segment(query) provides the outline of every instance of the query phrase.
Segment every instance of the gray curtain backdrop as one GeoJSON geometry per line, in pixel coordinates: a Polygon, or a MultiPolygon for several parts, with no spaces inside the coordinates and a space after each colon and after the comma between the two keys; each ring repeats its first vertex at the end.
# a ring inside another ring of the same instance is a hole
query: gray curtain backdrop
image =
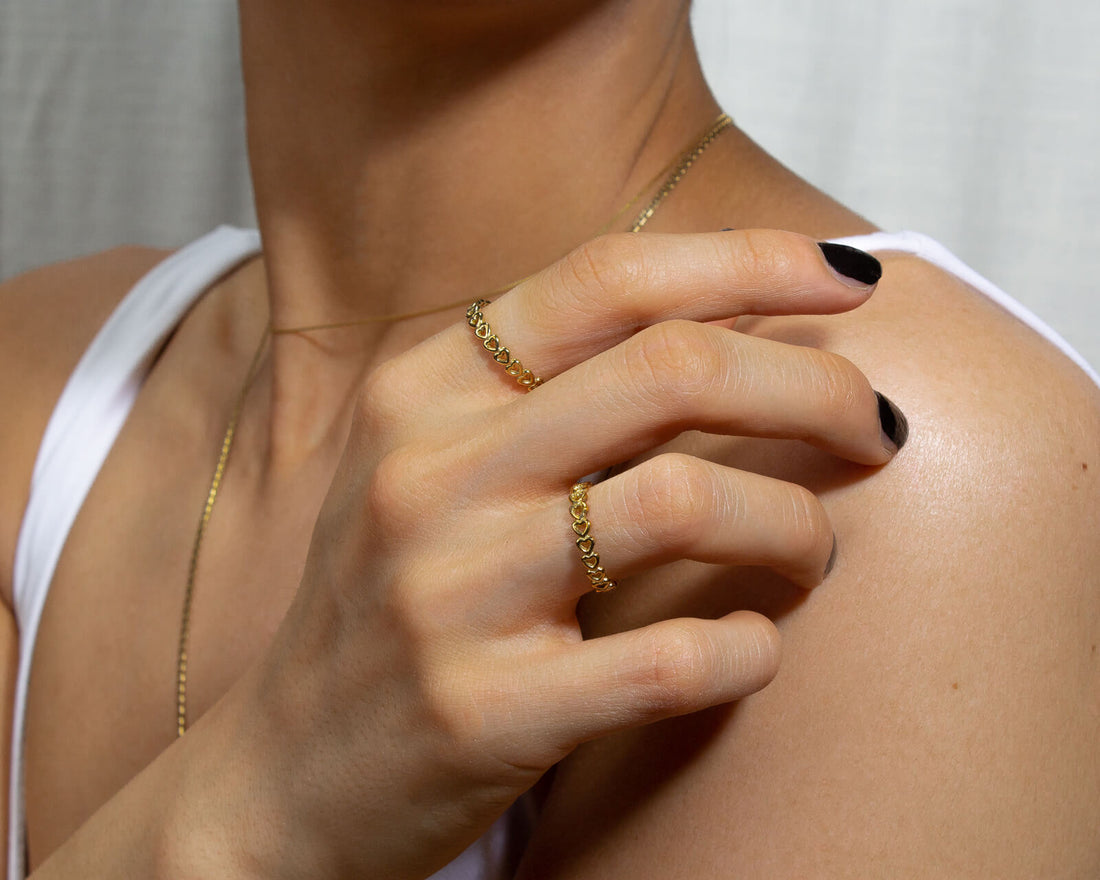
{"type": "MultiPolygon", "coordinates": [[[[1047,320],[1095,364],[1100,363],[1100,299],[1094,294],[1100,267],[1100,62],[1093,43],[1100,30],[1100,4],[1082,0],[862,0],[695,0],[694,22],[705,65],[720,100],[743,127],[797,171],[887,229],[913,228],[932,234],[1047,320]]],[[[43,263],[125,242],[178,245],[222,222],[253,223],[244,146],[235,10],[232,0],[0,0],[0,278],[43,263]]]]}

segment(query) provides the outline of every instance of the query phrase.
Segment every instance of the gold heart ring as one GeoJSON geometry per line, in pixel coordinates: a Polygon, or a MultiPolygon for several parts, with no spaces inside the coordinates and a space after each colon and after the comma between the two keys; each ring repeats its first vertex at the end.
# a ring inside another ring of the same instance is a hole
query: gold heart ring
{"type": "Polygon", "coordinates": [[[596,552],[594,540],[590,533],[591,524],[588,519],[587,490],[593,485],[588,482],[578,482],[572,488],[569,495],[570,513],[573,519],[572,530],[578,536],[574,542],[580,550],[582,565],[592,587],[597,592],[605,592],[615,588],[618,584],[608,576],[600,564],[599,556],[596,552]]]}

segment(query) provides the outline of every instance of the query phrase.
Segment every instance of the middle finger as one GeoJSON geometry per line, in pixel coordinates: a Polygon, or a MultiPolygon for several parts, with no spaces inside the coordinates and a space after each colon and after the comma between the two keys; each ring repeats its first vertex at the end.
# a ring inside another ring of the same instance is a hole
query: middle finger
{"type": "Polygon", "coordinates": [[[868,465],[883,465],[898,450],[881,426],[879,398],[864,375],[845,358],[831,353],[750,336],[729,329],[686,321],[670,321],[650,327],[610,350],[588,360],[497,412],[494,426],[525,452],[525,475],[556,488],[582,474],[591,473],[629,459],[666,442],[688,429],[728,435],[804,440],[845,459],[868,465]]]}

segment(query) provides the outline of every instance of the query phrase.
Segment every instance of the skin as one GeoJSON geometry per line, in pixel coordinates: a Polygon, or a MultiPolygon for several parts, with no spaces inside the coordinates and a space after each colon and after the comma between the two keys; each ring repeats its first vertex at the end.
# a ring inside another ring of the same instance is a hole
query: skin
{"type": "MultiPolygon", "coordinates": [[[[248,400],[225,489],[203,551],[195,609],[190,690],[195,729],[174,744],[173,662],[179,603],[195,523],[232,402],[269,312],[278,326],[416,309],[494,287],[552,264],[584,239],[717,113],[695,61],[682,9],[664,2],[557,4],[442,4],[245,2],[241,12],[252,159],[265,254],[217,283],[187,317],[158,359],[66,545],[40,631],[28,718],[27,805],[30,862],[36,876],[339,876],[351,864],[362,875],[424,877],[459,839],[434,840],[432,865],[361,831],[404,821],[388,802],[341,778],[378,760],[379,705],[432,709],[450,774],[467,758],[479,768],[473,797],[433,800],[477,826],[510,791],[562,757],[521,877],[825,876],[1090,877],[1100,872],[1100,789],[1098,703],[1100,394],[1069,362],[962,284],[913,258],[884,257],[885,276],[871,297],[831,276],[811,241],[873,228],[790,174],[735,130],[713,144],[651,224],[652,233],[771,228],[798,232],[603,241],[489,307],[492,326],[550,375],[593,366],[521,398],[479,354],[454,314],[315,336],[277,336],[248,400]],[[537,559],[553,588],[521,647],[485,635],[528,616],[512,588],[435,616],[416,603],[461,602],[472,590],[408,593],[392,586],[415,558],[473,586],[512,578],[521,552],[564,527],[552,506],[565,492],[521,481],[542,460],[537,431],[510,451],[483,444],[490,411],[513,426],[577,425],[577,401],[590,394],[615,425],[639,413],[662,430],[638,430],[637,466],[590,493],[604,563],[626,577],[618,592],[581,601],[583,633],[602,636],[681,616],[711,618],[750,608],[772,617],[783,640],[757,617],[724,618],[714,644],[752,646],[752,657],[684,650],[671,687],[629,675],[648,655],[637,647],[597,673],[577,660],[571,608],[584,589],[568,540],[537,559]],[[745,336],[830,350],[859,365],[870,385],[834,358],[792,361],[765,347],[734,389],[706,378],[737,375],[710,347],[726,327],[675,326],[611,355],[616,300],[653,287],[637,326],[677,317],[706,322],[760,310],[780,313],[737,321],[745,336]],[[774,570],[706,564],[752,561],[719,490],[748,484],[691,462],[704,460],[806,486],[820,501],[748,491],[768,535],[782,536],[774,570]],[[541,717],[488,676],[477,713],[400,688],[420,675],[464,668],[465,680],[532,655],[526,685],[572,709],[541,717]],[[795,441],[717,436],[714,414],[732,398],[728,432],[756,398],[770,415],[829,413],[838,425],[824,452],[795,441]],[[387,596],[428,649],[410,658],[362,621],[346,657],[329,650],[332,608],[368,610],[387,596]],[[911,440],[893,461],[878,443],[871,384],[889,394],[910,418],[911,440]],[[429,465],[397,467],[390,452],[453,436],[474,438],[472,463],[441,443],[429,465]],[[569,747],[600,732],[721,702],[763,687],[736,704],[569,747]],[[416,532],[424,511],[471,503],[471,514],[416,532]],[[348,669],[393,686],[384,702],[350,687],[348,669]],[[344,712],[353,732],[317,739],[317,721],[344,712]],[[644,399],[599,391],[636,387],[647,371],[665,380],[644,399]],[[476,620],[464,642],[433,625],[438,617],[476,620]],[[846,379],[851,406],[838,408],[820,377],[846,379]],[[821,576],[835,530],[841,554],[826,584],[806,595],[821,576]],[[494,788],[483,784],[496,760],[522,769],[494,788]],[[613,706],[617,721],[583,727],[594,706],[613,706]],[[508,541],[510,502],[533,498],[508,541]],[[539,304],[581,303],[571,324],[539,304]],[[388,680],[368,665],[375,658],[411,672],[388,680]],[[367,570],[376,580],[346,589],[347,572],[367,570]],[[366,495],[388,516],[361,519],[366,495]],[[768,291],[802,298],[779,309],[768,291]],[[574,672],[589,690],[561,688],[574,672]],[[406,351],[431,336],[423,359],[406,351]]],[[[0,398],[15,421],[0,440],[0,548],[7,612],[0,634],[10,684],[14,641],[8,574],[40,433],[73,365],[119,297],[164,254],[131,248],[40,271],[5,285],[0,323],[0,398]]],[[[384,753],[422,786],[416,755],[384,753]]]]}

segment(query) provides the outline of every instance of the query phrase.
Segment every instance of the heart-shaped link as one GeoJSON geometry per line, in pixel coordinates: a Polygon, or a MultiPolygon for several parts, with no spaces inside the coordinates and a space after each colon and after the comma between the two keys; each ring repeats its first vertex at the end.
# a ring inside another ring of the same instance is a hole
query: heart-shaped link
{"type": "Polygon", "coordinates": [[[609,577],[601,565],[599,555],[595,549],[595,541],[591,533],[591,524],[588,518],[589,507],[587,501],[587,492],[591,485],[587,482],[578,482],[572,486],[569,494],[570,510],[573,521],[571,527],[576,536],[575,543],[579,550],[584,571],[593,589],[598,592],[605,592],[615,588],[618,583],[609,577]]]}
{"type": "Polygon", "coordinates": [[[503,366],[508,374],[514,378],[520,386],[530,391],[542,384],[542,379],[523,366],[519,359],[514,358],[491,328],[481,311],[482,306],[490,304],[488,300],[478,299],[471,304],[466,313],[467,322],[484,347],[492,356],[495,361],[503,366]]]}

